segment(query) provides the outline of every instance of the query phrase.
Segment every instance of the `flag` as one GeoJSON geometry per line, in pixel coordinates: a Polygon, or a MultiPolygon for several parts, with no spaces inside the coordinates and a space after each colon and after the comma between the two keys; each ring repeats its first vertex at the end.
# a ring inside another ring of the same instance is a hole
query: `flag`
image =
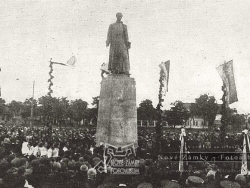
{"type": "Polygon", "coordinates": [[[73,66],[74,65],[76,61],[76,57],[74,56],[72,56],[67,62],[68,65],[72,65],[73,66]]]}
{"type": "Polygon", "coordinates": [[[249,173],[250,165],[247,161],[249,150],[249,141],[248,130],[244,130],[243,132],[244,132],[243,144],[242,159],[241,174],[243,175],[247,175],[249,173]]]}
{"type": "Polygon", "coordinates": [[[105,146],[103,154],[104,170],[104,172],[107,173],[107,163],[106,162],[107,158],[105,154],[106,154],[106,147],[107,147],[105,142],[105,146]]]}
{"type": "Polygon", "coordinates": [[[232,60],[230,61],[225,63],[216,68],[223,81],[223,83],[226,87],[227,92],[226,97],[226,99],[227,105],[238,101],[237,94],[236,86],[235,84],[234,73],[233,66],[233,62],[232,60]]]}
{"type": "Polygon", "coordinates": [[[169,74],[170,65],[170,61],[165,61],[167,62],[163,62],[159,65],[161,69],[161,71],[163,71],[164,80],[165,84],[164,83],[165,89],[164,94],[165,96],[167,91],[168,93],[168,88],[169,74]]]}

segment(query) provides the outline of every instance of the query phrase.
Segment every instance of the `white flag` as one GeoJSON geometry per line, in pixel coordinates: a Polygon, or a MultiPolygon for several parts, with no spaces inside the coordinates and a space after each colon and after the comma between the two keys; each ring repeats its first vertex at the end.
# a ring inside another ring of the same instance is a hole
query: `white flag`
{"type": "Polygon", "coordinates": [[[249,148],[249,139],[248,132],[246,129],[245,132],[243,131],[244,132],[243,147],[242,155],[242,159],[241,174],[243,175],[247,175],[249,172],[249,167],[247,166],[250,166],[248,163],[247,158],[248,160],[249,148]]]}
{"type": "Polygon", "coordinates": [[[159,65],[161,69],[162,72],[163,70],[164,80],[165,84],[164,85],[165,87],[163,88],[165,88],[164,93],[165,96],[167,91],[168,93],[168,88],[169,74],[170,65],[170,61],[165,61],[167,62],[163,62],[159,65]]]}
{"type": "Polygon", "coordinates": [[[73,66],[74,65],[76,61],[76,57],[74,56],[72,56],[67,62],[67,64],[73,66]]]}

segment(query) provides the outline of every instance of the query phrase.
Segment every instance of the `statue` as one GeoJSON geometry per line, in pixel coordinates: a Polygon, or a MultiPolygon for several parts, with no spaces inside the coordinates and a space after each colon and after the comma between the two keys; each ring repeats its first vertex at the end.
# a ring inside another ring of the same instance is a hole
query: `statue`
{"type": "Polygon", "coordinates": [[[130,75],[129,72],[130,68],[129,57],[128,49],[130,49],[130,44],[128,37],[127,26],[123,24],[122,20],[121,22],[122,17],[122,13],[117,13],[116,16],[117,17],[117,21],[109,26],[106,44],[106,47],[110,46],[109,58],[108,69],[112,74],[123,74],[130,75]]]}
{"type": "Polygon", "coordinates": [[[101,67],[102,76],[99,106],[96,133],[96,145],[100,147],[103,143],[112,145],[116,147],[122,147],[133,144],[138,147],[137,121],[136,94],[136,83],[134,78],[131,78],[129,73],[130,69],[129,56],[128,49],[130,48],[130,44],[128,41],[128,37],[127,26],[121,22],[122,17],[121,13],[116,13],[117,21],[109,26],[106,44],[107,47],[110,46],[109,61],[107,64],[103,63],[101,67]]]}

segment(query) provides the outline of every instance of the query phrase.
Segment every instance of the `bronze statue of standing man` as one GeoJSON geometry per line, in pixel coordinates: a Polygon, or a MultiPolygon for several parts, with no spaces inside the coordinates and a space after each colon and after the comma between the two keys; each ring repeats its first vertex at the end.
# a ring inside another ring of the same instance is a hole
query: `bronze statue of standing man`
{"type": "Polygon", "coordinates": [[[112,74],[124,74],[129,75],[130,67],[129,56],[128,49],[130,49],[130,43],[128,37],[127,26],[123,24],[121,20],[123,15],[121,14],[123,13],[117,13],[116,15],[117,21],[109,26],[106,44],[106,48],[110,45],[109,59],[108,70],[110,70],[112,74]]]}

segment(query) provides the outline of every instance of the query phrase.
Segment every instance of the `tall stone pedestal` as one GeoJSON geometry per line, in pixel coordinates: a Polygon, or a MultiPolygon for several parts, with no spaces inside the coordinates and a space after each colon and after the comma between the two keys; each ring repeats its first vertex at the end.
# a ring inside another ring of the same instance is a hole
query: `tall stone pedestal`
{"type": "Polygon", "coordinates": [[[103,79],[101,83],[101,90],[100,95],[98,117],[96,135],[96,143],[98,147],[102,143],[107,143],[119,147],[134,143],[137,148],[137,118],[136,97],[136,93],[135,80],[125,75],[109,75],[108,77],[103,79]]]}

